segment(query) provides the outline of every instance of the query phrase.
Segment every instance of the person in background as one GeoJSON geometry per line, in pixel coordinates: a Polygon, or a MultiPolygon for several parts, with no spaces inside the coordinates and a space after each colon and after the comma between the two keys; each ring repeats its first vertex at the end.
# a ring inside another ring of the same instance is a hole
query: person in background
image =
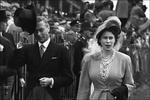
{"type": "Polygon", "coordinates": [[[127,55],[117,51],[114,49],[114,45],[116,44],[118,37],[121,31],[121,22],[118,17],[114,16],[113,15],[103,22],[103,24],[98,27],[94,36],[94,39],[96,39],[98,44],[101,48],[96,52],[90,55],[84,57],[82,61],[82,67],[77,96],[77,100],[123,100],[127,100],[128,98],[128,93],[130,93],[134,86],[134,82],[132,74],[132,67],[131,58],[127,55]],[[94,90],[90,96],[91,82],[94,86],[94,90]]]}
{"type": "Polygon", "coordinates": [[[41,12],[41,16],[45,17],[48,21],[49,19],[49,15],[47,10],[45,10],[41,12]]]}
{"type": "Polygon", "coordinates": [[[129,17],[130,17],[130,12],[134,4],[135,0],[119,0],[117,1],[116,10],[116,16],[119,17],[122,23],[122,27],[124,28],[127,22],[129,17]]]}
{"type": "Polygon", "coordinates": [[[72,45],[74,44],[78,37],[79,35],[80,37],[80,34],[81,24],[79,20],[74,20],[69,24],[70,26],[70,30],[67,32],[66,33],[67,36],[64,36],[64,40],[68,41],[69,44],[72,45]]]}
{"type": "MultiPolygon", "coordinates": [[[[36,22],[36,26],[34,34],[36,40],[38,41],[33,44],[30,44],[23,47],[19,49],[15,50],[13,57],[11,58],[14,58],[10,60],[10,65],[14,65],[11,68],[17,69],[21,67],[26,64],[27,68],[27,80],[25,81],[23,81],[24,80],[22,75],[19,75],[20,79],[22,80],[22,84],[22,85],[26,85],[26,95],[25,93],[26,100],[61,100],[61,98],[59,94],[60,92],[60,88],[62,87],[69,86],[72,82],[72,74],[70,66],[69,58],[68,54],[68,50],[63,46],[58,45],[52,42],[50,37],[49,30],[50,32],[50,27],[46,19],[42,16],[38,16],[36,22]]],[[[25,10],[22,11],[25,12],[25,10]]]]}
{"type": "Polygon", "coordinates": [[[12,55],[13,50],[15,49],[15,45],[13,37],[11,34],[5,32],[7,27],[7,19],[6,10],[0,10],[0,100],[11,100],[12,98],[12,93],[14,92],[12,92],[14,80],[15,71],[8,68],[8,62],[10,58],[12,55]]]}
{"type": "MultiPolygon", "coordinates": [[[[18,34],[23,31],[22,30],[21,28],[16,26],[14,23],[14,14],[17,9],[21,7],[20,6],[18,3],[12,3],[9,9],[6,10],[7,18],[8,16],[7,25],[8,23],[6,31],[7,32],[13,35],[14,39],[16,36],[16,34],[18,34]]],[[[17,42],[16,39],[15,42],[17,42]]]]}
{"type": "Polygon", "coordinates": [[[8,26],[8,22],[7,24],[8,20],[7,11],[5,10],[0,10],[0,15],[1,13],[0,17],[1,15],[1,21],[0,19],[1,23],[1,27],[0,25],[1,30],[0,28],[1,36],[2,36],[6,37],[10,42],[11,40],[11,42],[15,48],[15,44],[14,39],[12,35],[6,31],[8,26]]]}
{"type": "Polygon", "coordinates": [[[19,8],[20,8],[20,5],[17,3],[12,3],[11,6],[12,4],[11,9],[12,16],[14,16],[15,11],[19,8]]]}
{"type": "Polygon", "coordinates": [[[127,25],[126,23],[126,28],[130,31],[127,34],[127,40],[130,40],[131,47],[130,48],[130,53],[131,59],[133,63],[133,74],[137,89],[138,88],[144,86],[146,84],[147,84],[148,77],[147,77],[149,73],[148,70],[149,66],[146,62],[149,56],[146,53],[149,51],[144,51],[143,48],[149,48],[149,41],[147,37],[149,37],[148,32],[150,24],[150,20],[146,17],[145,13],[146,7],[145,9],[145,5],[143,5],[143,0],[136,0],[136,2],[134,6],[133,6],[131,10],[129,19],[127,25]]]}
{"type": "MultiPolygon", "coordinates": [[[[104,11],[104,12],[107,11],[113,11],[114,5],[112,1],[113,0],[96,0],[95,4],[95,8],[94,11],[96,16],[99,17],[100,17],[101,14],[100,13],[104,11]]],[[[103,21],[104,21],[104,20],[103,19],[103,21]]]]}
{"type": "MultiPolygon", "coordinates": [[[[137,0],[137,1],[136,5],[133,6],[131,10],[129,20],[130,24],[132,24],[136,31],[137,30],[138,30],[140,26],[141,25],[145,23],[147,19],[144,11],[142,7],[145,6],[143,4],[143,0],[137,0]]],[[[131,27],[126,25],[127,29],[131,27]]]]}
{"type": "Polygon", "coordinates": [[[74,20],[70,23],[71,29],[74,33],[75,32],[79,33],[80,31],[80,26],[81,24],[79,20],[74,20]]]}
{"type": "Polygon", "coordinates": [[[86,52],[85,53],[84,48],[87,48],[88,44],[88,42],[92,37],[94,33],[94,29],[92,29],[92,26],[91,28],[90,23],[87,23],[87,22],[83,24],[84,29],[83,27],[82,29],[81,36],[77,39],[73,46],[74,50],[73,59],[74,64],[73,65],[73,71],[76,77],[76,89],[75,91],[77,92],[75,92],[77,96],[77,93],[79,81],[81,69],[81,62],[83,58],[83,56],[84,56],[86,52]]]}

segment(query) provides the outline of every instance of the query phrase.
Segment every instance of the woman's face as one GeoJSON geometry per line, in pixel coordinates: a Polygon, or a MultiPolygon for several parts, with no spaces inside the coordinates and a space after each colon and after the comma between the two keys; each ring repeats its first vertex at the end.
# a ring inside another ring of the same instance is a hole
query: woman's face
{"type": "Polygon", "coordinates": [[[108,31],[105,31],[101,37],[99,41],[100,41],[101,45],[102,46],[104,50],[112,50],[114,46],[115,42],[115,37],[113,33],[108,31]]]}

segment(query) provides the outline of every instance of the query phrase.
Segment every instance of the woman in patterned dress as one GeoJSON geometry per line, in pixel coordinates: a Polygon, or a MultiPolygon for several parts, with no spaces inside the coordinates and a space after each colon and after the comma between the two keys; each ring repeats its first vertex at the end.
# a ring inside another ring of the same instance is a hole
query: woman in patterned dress
{"type": "Polygon", "coordinates": [[[117,100],[127,100],[128,96],[128,93],[132,90],[134,86],[134,82],[132,74],[132,65],[130,57],[127,55],[117,51],[114,48],[115,44],[117,41],[118,37],[121,32],[121,23],[117,16],[112,16],[107,19],[107,20],[103,22],[103,24],[98,27],[94,37],[94,39],[96,39],[98,44],[101,48],[99,51],[86,56],[83,59],[82,65],[82,69],[80,79],[77,97],[77,100],[114,100],[115,97],[116,99],[117,100]],[[91,82],[94,86],[94,90],[91,95],[91,82]],[[118,97],[119,94],[115,95],[114,91],[119,91],[121,98],[118,97]],[[123,88],[119,88],[125,86],[127,89],[126,93],[123,88]],[[123,98],[124,95],[126,95],[126,98],[123,98]]]}

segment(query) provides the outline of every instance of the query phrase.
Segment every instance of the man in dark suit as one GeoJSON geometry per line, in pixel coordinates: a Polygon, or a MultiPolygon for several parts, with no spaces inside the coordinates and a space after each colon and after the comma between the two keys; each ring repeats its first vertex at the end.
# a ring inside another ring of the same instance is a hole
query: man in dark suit
{"type": "Polygon", "coordinates": [[[10,100],[11,98],[12,89],[14,81],[14,76],[15,72],[13,70],[9,69],[7,65],[8,65],[8,61],[10,58],[14,49],[15,49],[15,45],[13,37],[11,34],[5,32],[7,25],[7,20],[6,11],[4,10],[0,10],[0,100],[10,100]]]}
{"type": "MultiPolygon", "coordinates": [[[[10,62],[10,65],[13,65],[13,68],[18,68],[26,64],[27,68],[27,72],[26,89],[26,94],[25,96],[27,100],[61,100],[61,98],[59,94],[61,86],[62,87],[67,86],[71,84],[72,82],[72,74],[70,66],[69,58],[67,48],[64,47],[56,44],[52,42],[50,37],[49,30],[50,32],[50,27],[48,23],[43,16],[38,16],[37,19],[36,30],[34,34],[35,38],[38,41],[34,44],[30,44],[23,47],[19,49],[15,50],[13,58],[10,62]]],[[[24,76],[20,75],[19,74],[20,78],[24,76]]]]}

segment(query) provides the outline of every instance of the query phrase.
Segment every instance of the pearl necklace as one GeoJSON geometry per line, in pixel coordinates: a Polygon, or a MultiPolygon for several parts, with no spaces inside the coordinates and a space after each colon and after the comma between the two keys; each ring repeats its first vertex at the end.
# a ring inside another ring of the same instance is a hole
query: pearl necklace
{"type": "Polygon", "coordinates": [[[100,64],[100,75],[101,79],[106,80],[108,77],[110,69],[112,65],[110,64],[113,60],[115,55],[115,51],[113,51],[113,54],[111,56],[105,57],[102,56],[102,58],[100,64]]]}

